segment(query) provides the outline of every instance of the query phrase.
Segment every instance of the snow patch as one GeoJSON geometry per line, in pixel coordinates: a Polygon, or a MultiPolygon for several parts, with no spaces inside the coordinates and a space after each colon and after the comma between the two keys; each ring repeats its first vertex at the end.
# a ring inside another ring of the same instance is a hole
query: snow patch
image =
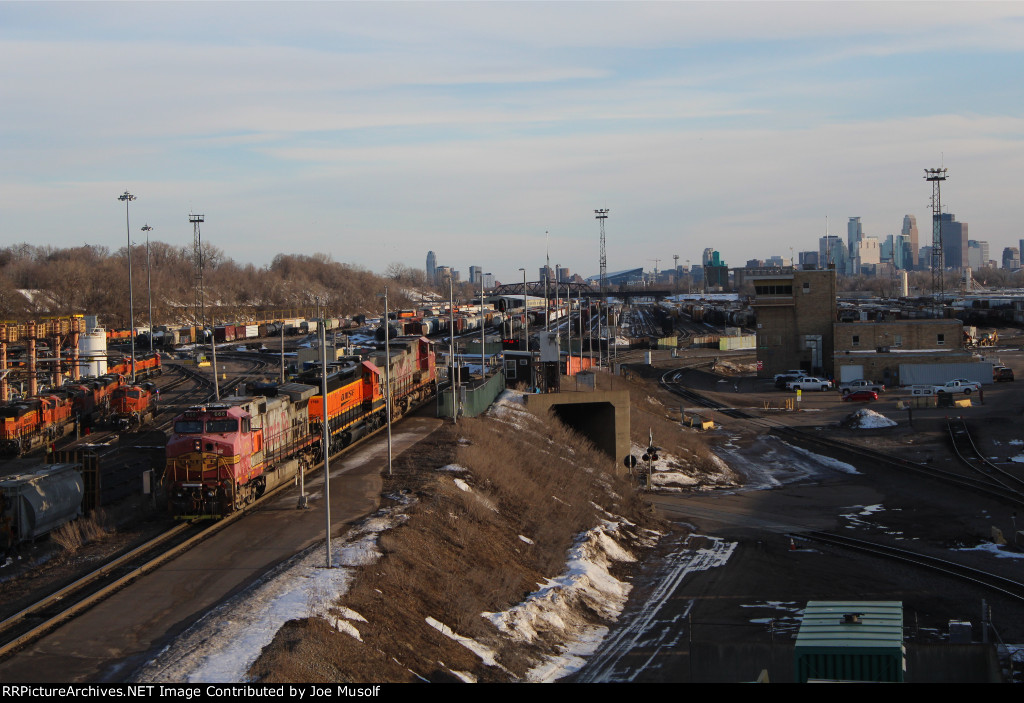
{"type": "Polygon", "coordinates": [[[870,409],[864,408],[853,413],[844,420],[842,424],[845,426],[856,429],[867,429],[891,427],[898,425],[898,423],[870,409]]]}
{"type": "Polygon", "coordinates": [[[457,634],[450,628],[442,623],[431,617],[426,617],[426,623],[444,635],[468,649],[481,659],[484,664],[504,669],[496,660],[494,652],[489,648],[470,638],[457,634]]]}

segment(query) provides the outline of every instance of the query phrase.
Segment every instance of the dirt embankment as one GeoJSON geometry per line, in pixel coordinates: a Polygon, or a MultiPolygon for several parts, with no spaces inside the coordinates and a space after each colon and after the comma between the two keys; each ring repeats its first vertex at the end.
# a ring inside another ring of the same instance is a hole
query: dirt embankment
{"type": "MultiPolygon", "coordinates": [[[[394,476],[385,480],[386,512],[395,525],[379,537],[379,559],[361,568],[346,593],[337,597],[332,622],[318,616],[288,622],[249,670],[254,680],[269,682],[304,681],[366,682],[551,680],[578,667],[582,661],[571,652],[573,641],[580,647],[619,612],[630,591],[625,574],[667,527],[656,519],[635,488],[638,481],[552,418],[531,415],[513,393],[486,416],[446,427],[396,462],[394,476]]],[[[652,388],[637,387],[634,400],[645,406],[643,428],[633,433],[647,439],[648,421],[665,415],[664,408],[648,399],[652,388]]]]}

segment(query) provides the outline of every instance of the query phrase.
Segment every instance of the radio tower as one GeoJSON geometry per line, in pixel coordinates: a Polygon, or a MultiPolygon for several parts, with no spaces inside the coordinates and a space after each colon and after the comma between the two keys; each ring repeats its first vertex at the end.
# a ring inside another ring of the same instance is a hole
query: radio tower
{"type": "Polygon", "coordinates": [[[607,270],[606,251],[605,220],[607,219],[609,210],[605,209],[594,210],[596,218],[600,223],[600,291],[602,299],[606,298],[607,292],[607,270]]]}
{"type": "Polygon", "coordinates": [[[936,314],[941,317],[944,303],[944,260],[941,235],[941,183],[946,180],[948,169],[944,168],[925,169],[925,179],[933,184],[933,190],[931,200],[933,216],[933,232],[931,262],[933,299],[936,305],[936,314]]]}
{"type": "Polygon", "coordinates": [[[194,275],[195,303],[196,311],[195,316],[197,325],[201,326],[205,325],[205,301],[203,283],[203,259],[201,243],[200,223],[204,223],[204,215],[198,215],[189,213],[189,220],[194,226],[194,249],[193,253],[194,275]]]}

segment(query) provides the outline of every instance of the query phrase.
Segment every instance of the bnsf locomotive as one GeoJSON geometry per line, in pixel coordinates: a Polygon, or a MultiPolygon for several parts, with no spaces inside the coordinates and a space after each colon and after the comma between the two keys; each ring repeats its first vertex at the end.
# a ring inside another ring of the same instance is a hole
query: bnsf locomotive
{"type": "Polygon", "coordinates": [[[309,371],[290,384],[250,386],[251,395],[228,398],[219,403],[194,407],[177,418],[167,448],[167,464],[164,476],[171,514],[180,519],[218,519],[249,504],[269,490],[293,478],[301,464],[310,464],[321,457],[325,404],[331,451],[338,451],[385,424],[385,367],[389,365],[392,394],[392,416],[399,417],[417,402],[433,394],[436,387],[436,357],[427,338],[409,337],[393,340],[390,359],[382,350],[366,360],[345,360],[328,368],[326,405],[319,372],[309,371]]]}
{"type": "MultiPolygon", "coordinates": [[[[113,395],[125,384],[125,376],[130,375],[132,366],[130,358],[109,365],[107,374],[96,378],[83,378],[21,400],[0,404],[0,456],[15,457],[38,449],[72,432],[76,421],[87,427],[110,416],[113,395]]],[[[159,354],[148,354],[137,357],[135,364],[136,378],[144,378],[159,375],[163,369],[159,354]]]]}

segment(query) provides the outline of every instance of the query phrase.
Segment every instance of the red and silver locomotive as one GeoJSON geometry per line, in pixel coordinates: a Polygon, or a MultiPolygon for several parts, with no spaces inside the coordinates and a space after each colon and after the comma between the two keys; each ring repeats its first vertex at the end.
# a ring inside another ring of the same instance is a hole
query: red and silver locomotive
{"type": "MultiPolygon", "coordinates": [[[[167,448],[167,463],[164,478],[172,514],[181,519],[221,518],[249,504],[272,488],[294,478],[301,462],[312,463],[321,458],[324,426],[324,405],[320,373],[315,371],[300,376],[297,383],[251,387],[254,395],[229,398],[220,403],[194,407],[177,418],[167,448]]],[[[396,418],[436,391],[435,355],[428,339],[415,337],[394,340],[389,361],[383,351],[366,360],[348,359],[328,368],[326,415],[332,453],[341,449],[382,426],[385,421],[385,366],[389,367],[392,395],[392,415],[396,418]]]]}

